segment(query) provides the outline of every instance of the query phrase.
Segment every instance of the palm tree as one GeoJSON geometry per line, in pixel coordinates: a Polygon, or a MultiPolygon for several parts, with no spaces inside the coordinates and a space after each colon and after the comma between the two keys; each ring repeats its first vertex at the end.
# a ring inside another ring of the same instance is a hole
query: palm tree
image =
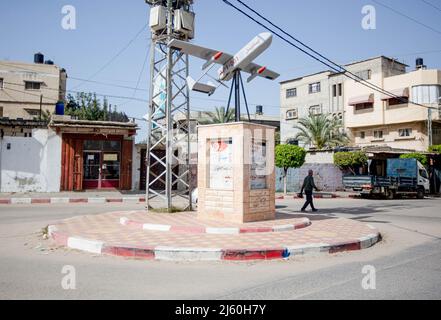
{"type": "Polygon", "coordinates": [[[334,147],[343,145],[349,142],[349,140],[346,134],[341,132],[342,125],[342,121],[329,115],[321,114],[317,115],[310,115],[309,117],[300,119],[294,127],[300,131],[295,138],[309,146],[314,147],[320,150],[326,148],[334,147]]]}
{"type": "Polygon", "coordinates": [[[229,109],[227,113],[224,107],[215,107],[215,111],[213,112],[207,112],[208,118],[200,121],[200,124],[216,124],[232,122],[234,120],[235,116],[235,109],[229,109]]]}

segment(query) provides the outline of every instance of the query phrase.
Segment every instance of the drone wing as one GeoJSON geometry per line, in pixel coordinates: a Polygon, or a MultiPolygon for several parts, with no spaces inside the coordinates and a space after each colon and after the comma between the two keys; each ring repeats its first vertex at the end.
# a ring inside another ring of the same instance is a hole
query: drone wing
{"type": "Polygon", "coordinates": [[[252,75],[247,79],[247,83],[251,81],[258,76],[268,79],[273,80],[277,79],[280,75],[280,74],[266,68],[266,67],[258,65],[254,63],[250,63],[249,65],[242,69],[242,71],[244,71],[252,75]]]}
{"type": "Polygon", "coordinates": [[[205,69],[212,64],[215,63],[223,65],[234,57],[227,53],[217,50],[215,50],[195,45],[188,42],[183,41],[175,39],[169,42],[169,47],[177,49],[184,53],[201,59],[206,60],[203,69],[205,69]]]}

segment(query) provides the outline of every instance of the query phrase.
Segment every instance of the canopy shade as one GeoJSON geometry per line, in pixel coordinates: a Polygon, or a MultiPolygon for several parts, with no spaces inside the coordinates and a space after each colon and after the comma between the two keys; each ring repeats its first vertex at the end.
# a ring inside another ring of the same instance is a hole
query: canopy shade
{"type": "Polygon", "coordinates": [[[374,103],[374,94],[366,94],[368,95],[364,95],[355,97],[349,99],[348,105],[353,106],[360,104],[369,103],[374,103]]]}
{"type": "Polygon", "coordinates": [[[390,90],[387,91],[391,93],[390,95],[383,94],[381,100],[383,100],[383,101],[392,99],[396,97],[405,98],[409,98],[409,88],[407,87],[405,88],[390,90]]]}

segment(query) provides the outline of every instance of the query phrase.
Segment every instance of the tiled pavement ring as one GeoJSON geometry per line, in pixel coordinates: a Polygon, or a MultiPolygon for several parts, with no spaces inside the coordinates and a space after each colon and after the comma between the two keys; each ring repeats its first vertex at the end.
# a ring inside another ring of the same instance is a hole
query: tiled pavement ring
{"type": "Polygon", "coordinates": [[[172,215],[156,214],[149,214],[144,211],[138,211],[131,213],[124,217],[120,218],[120,223],[126,226],[151,231],[158,231],[184,233],[228,234],[251,233],[278,232],[290,231],[302,228],[308,227],[311,223],[310,219],[306,217],[297,217],[281,213],[278,213],[275,220],[241,224],[230,222],[223,222],[197,219],[195,212],[181,213],[177,213],[172,215]]]}
{"type": "MultiPolygon", "coordinates": [[[[373,245],[381,239],[379,232],[374,228],[368,225],[357,221],[341,218],[336,218],[317,215],[311,218],[313,224],[304,228],[290,231],[278,232],[226,234],[191,233],[182,233],[158,231],[151,231],[128,227],[120,224],[120,219],[137,213],[125,211],[71,218],[49,227],[49,233],[51,237],[57,244],[71,248],[98,254],[108,254],[141,259],[186,260],[239,260],[282,259],[297,255],[326,252],[331,253],[343,251],[364,249],[373,245]]],[[[293,218],[305,218],[300,215],[293,215],[293,218]]]]}

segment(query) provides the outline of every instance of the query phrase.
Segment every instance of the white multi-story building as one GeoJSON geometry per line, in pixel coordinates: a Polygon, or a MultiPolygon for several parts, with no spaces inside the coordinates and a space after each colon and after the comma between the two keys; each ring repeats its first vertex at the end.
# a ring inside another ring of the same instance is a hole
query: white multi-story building
{"type": "Polygon", "coordinates": [[[432,128],[433,144],[441,143],[441,126],[439,110],[439,99],[441,95],[441,70],[427,70],[420,59],[415,71],[405,72],[408,66],[393,59],[382,56],[344,65],[347,70],[377,87],[392,93],[400,99],[394,99],[362,84],[340,73],[335,73],[328,71],[291,80],[281,82],[281,141],[286,142],[294,139],[298,131],[294,127],[298,120],[311,114],[322,113],[331,114],[343,120],[343,125],[351,139],[353,144],[357,146],[387,146],[396,148],[426,151],[429,145],[429,141],[427,125],[428,121],[428,107],[435,108],[432,114],[432,128]],[[422,104],[423,106],[416,105],[411,102],[422,104]]]}

